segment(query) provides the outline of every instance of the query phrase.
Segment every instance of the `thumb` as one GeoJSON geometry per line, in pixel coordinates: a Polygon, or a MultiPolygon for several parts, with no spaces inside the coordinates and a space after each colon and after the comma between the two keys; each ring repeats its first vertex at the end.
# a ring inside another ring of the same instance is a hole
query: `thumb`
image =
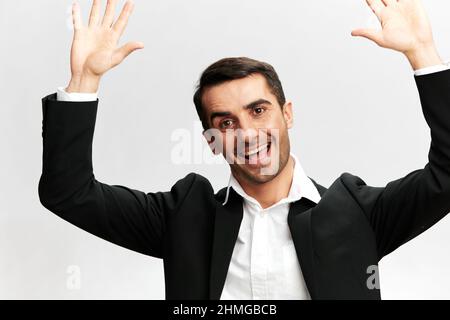
{"type": "Polygon", "coordinates": [[[351,32],[352,37],[353,36],[357,36],[366,38],[373,41],[380,46],[382,45],[383,41],[383,37],[381,31],[373,29],[363,28],[361,29],[356,29],[351,32]]]}
{"type": "Polygon", "coordinates": [[[113,67],[119,64],[130,54],[136,50],[144,48],[144,44],[141,42],[129,42],[118,48],[114,51],[114,52],[112,56],[112,65],[113,67]]]}

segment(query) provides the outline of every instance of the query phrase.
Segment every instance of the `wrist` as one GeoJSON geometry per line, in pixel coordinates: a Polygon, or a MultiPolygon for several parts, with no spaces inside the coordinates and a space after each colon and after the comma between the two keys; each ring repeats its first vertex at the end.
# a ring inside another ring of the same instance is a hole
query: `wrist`
{"type": "Polygon", "coordinates": [[[99,85],[100,81],[100,76],[89,75],[87,74],[83,74],[81,75],[72,75],[72,77],[65,91],[69,93],[75,93],[73,92],[82,93],[96,93],[98,90],[99,85]]]}
{"type": "Polygon", "coordinates": [[[435,46],[433,45],[424,46],[418,47],[410,51],[404,53],[413,69],[416,70],[432,66],[443,64],[443,62],[439,55],[435,46]]]}

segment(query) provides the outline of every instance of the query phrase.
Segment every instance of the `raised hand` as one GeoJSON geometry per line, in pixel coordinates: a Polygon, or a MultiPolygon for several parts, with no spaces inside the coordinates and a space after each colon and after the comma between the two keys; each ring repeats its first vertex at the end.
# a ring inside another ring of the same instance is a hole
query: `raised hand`
{"type": "Polygon", "coordinates": [[[379,46],[405,53],[414,69],[422,68],[428,66],[443,63],[436,50],[429,21],[420,0],[365,0],[380,21],[382,29],[380,30],[360,28],[352,31],[352,35],[364,37],[373,41],[379,46]]]}
{"type": "Polygon", "coordinates": [[[72,77],[68,87],[66,89],[67,92],[96,92],[98,87],[101,76],[106,72],[119,64],[132,52],[143,47],[142,42],[129,42],[120,47],[117,46],[118,42],[126,27],[129,18],[134,7],[134,3],[130,0],[126,2],[117,21],[114,22],[114,13],[117,0],[108,0],[105,12],[103,18],[101,18],[100,10],[101,0],[94,0],[92,6],[88,25],[84,26],[82,21],[79,4],[74,2],[72,10],[74,33],[73,41],[71,51],[71,69],[72,77]]]}

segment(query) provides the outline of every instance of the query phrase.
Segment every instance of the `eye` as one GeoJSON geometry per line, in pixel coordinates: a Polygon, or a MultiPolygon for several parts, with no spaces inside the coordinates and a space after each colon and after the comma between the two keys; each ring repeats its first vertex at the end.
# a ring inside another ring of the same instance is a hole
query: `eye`
{"type": "Polygon", "coordinates": [[[256,115],[260,115],[265,111],[263,107],[259,106],[257,106],[253,108],[253,113],[256,115]]]}
{"type": "Polygon", "coordinates": [[[229,128],[233,123],[233,120],[229,119],[226,119],[220,122],[220,128],[223,129],[229,128]]]}

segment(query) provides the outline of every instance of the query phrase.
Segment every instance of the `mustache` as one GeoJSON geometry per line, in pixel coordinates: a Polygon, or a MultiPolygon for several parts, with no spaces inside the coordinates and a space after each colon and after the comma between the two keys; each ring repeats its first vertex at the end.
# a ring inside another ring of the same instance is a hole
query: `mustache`
{"type": "Polygon", "coordinates": [[[257,129],[259,130],[252,129],[248,129],[244,131],[238,130],[233,135],[232,139],[236,149],[238,146],[242,146],[246,148],[251,148],[256,147],[259,145],[271,142],[274,138],[270,129],[257,129]]]}

